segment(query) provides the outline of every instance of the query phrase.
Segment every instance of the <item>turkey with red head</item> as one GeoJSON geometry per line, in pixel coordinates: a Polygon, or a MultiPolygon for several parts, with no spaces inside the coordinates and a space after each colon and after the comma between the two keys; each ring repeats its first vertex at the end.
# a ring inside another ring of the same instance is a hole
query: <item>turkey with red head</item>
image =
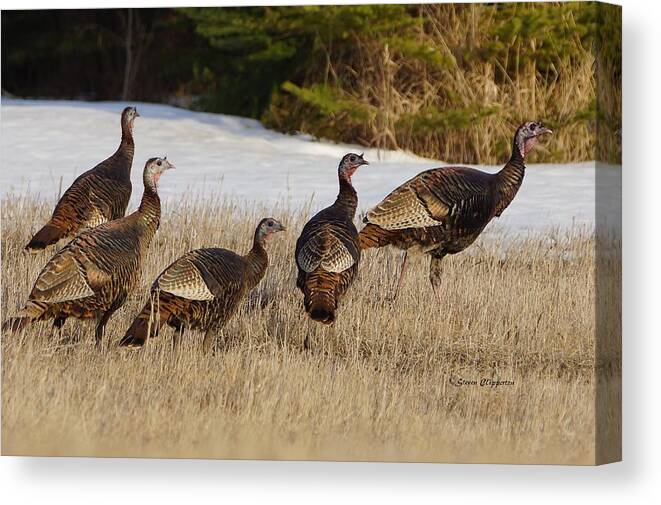
{"type": "Polygon", "coordinates": [[[406,271],[408,251],[415,248],[431,256],[429,279],[436,294],[440,297],[441,261],[446,255],[460,252],[473,243],[491,220],[501,215],[512,201],[521,185],[525,174],[525,158],[542,135],[553,132],[539,122],[525,122],[515,132],[511,157],[504,167],[498,172],[493,174],[462,166],[450,166],[424,171],[398,187],[367,213],[364,219],[366,224],[359,234],[360,249],[368,249],[390,245],[406,251],[394,297],[399,293],[406,271]]]}
{"type": "Polygon", "coordinates": [[[166,158],[152,158],[146,162],[143,174],[144,191],[139,208],[128,216],[102,224],[79,235],[51,258],[39,274],[23,309],[14,317],[5,322],[2,331],[17,331],[33,321],[54,319],[54,326],[60,330],[68,317],[97,319],[95,338],[98,346],[101,342],[106,324],[115,311],[123,305],[128,295],[138,282],[142,263],[160,223],[161,207],[157,189],[158,182],[163,172],[174,167],[166,158]]]}
{"type": "Polygon", "coordinates": [[[295,259],[298,270],[297,285],[304,295],[304,309],[312,320],[326,324],[332,324],[335,320],[339,302],[355,278],[361,255],[358,240],[358,233],[353,221],[356,211],[358,200],[357,194],[352,184],[352,176],[360,166],[369,164],[361,155],[350,153],[343,157],[338,167],[339,193],[334,203],[318,213],[308,221],[296,243],[295,259]]]}

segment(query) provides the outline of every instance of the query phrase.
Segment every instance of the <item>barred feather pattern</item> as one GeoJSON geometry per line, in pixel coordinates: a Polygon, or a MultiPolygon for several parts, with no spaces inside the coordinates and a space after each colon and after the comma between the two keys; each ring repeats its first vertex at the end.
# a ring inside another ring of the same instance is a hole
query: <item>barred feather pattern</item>
{"type": "Polygon", "coordinates": [[[392,245],[401,249],[419,248],[423,252],[440,256],[458,253],[473,243],[493,217],[499,216],[512,201],[523,180],[525,169],[522,158],[516,151],[501,171],[495,174],[487,173],[467,167],[443,167],[422,172],[393,191],[380,203],[368,212],[364,220],[366,224],[359,234],[360,249],[392,245]]]}
{"type": "Polygon", "coordinates": [[[159,226],[161,209],[155,186],[145,178],[145,190],[139,209],[129,216],[103,224],[78,236],[52,257],[39,274],[24,308],[16,316],[34,321],[52,319],[108,317],[122,305],[139,280],[141,265],[151,241],[159,226]]]}
{"type": "MultiPolygon", "coordinates": [[[[246,263],[244,258],[229,250],[219,248],[197,249],[183,256],[190,261],[200,273],[200,279],[212,295],[212,299],[204,300],[195,300],[176,295],[177,291],[172,292],[164,291],[160,286],[159,279],[154,283],[153,292],[158,292],[159,302],[159,310],[169,314],[167,322],[175,326],[178,321],[195,330],[220,329],[234,315],[247,291],[246,274],[246,263]]],[[[167,275],[167,270],[161,276],[167,275]]]]}
{"type": "Polygon", "coordinates": [[[341,297],[346,293],[355,278],[360,260],[360,249],[358,241],[358,233],[353,222],[357,205],[357,195],[348,177],[340,176],[340,191],[334,204],[315,215],[305,226],[296,244],[295,257],[298,269],[297,286],[303,293],[305,310],[313,320],[330,325],[335,321],[336,313],[341,297]]]}
{"type": "Polygon", "coordinates": [[[132,191],[130,176],[134,152],[134,143],[132,131],[132,123],[127,116],[129,107],[122,114],[122,137],[119,147],[113,155],[79,176],[65,192],[58,202],[49,221],[34,236],[25,248],[35,252],[64,239],[68,239],[87,229],[94,228],[100,224],[124,217],[132,191]]]}
{"type": "Polygon", "coordinates": [[[150,294],[150,300],[139,314],[119,344],[123,346],[139,347],[145,344],[147,338],[157,336],[160,328],[166,324],[177,329],[184,327],[194,330],[209,331],[220,331],[236,312],[249,291],[256,287],[264,276],[268,266],[268,257],[263,245],[256,232],[252,248],[244,257],[223,248],[209,248],[193,250],[183,255],[164,270],[153,283],[150,294]]]}

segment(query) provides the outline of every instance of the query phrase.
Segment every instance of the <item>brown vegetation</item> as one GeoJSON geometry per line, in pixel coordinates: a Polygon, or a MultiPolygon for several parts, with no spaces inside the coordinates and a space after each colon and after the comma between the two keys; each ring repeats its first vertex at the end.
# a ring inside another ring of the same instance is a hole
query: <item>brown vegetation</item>
{"type": "MultiPolygon", "coordinates": [[[[594,337],[595,327],[594,238],[583,229],[535,238],[503,240],[496,223],[466,252],[446,258],[443,265],[443,300],[439,303],[428,284],[426,261],[413,260],[409,277],[394,308],[386,298],[389,284],[395,282],[400,253],[388,249],[366,252],[357,279],[342,305],[334,331],[309,322],[303,312],[300,293],[295,289],[294,240],[311,212],[281,208],[267,209],[229,203],[209,203],[187,198],[188,204],[164,206],[164,218],[145,263],[141,286],[107,327],[108,349],[101,353],[94,347],[91,325],[71,320],[64,328],[65,341],[57,342],[49,324],[38,324],[2,341],[2,445],[4,454],[436,461],[594,463],[594,337]],[[115,346],[146,298],[149,284],[166,265],[190,248],[214,245],[244,252],[257,220],[265,215],[273,215],[289,228],[268,244],[271,264],[265,278],[226,329],[227,349],[214,355],[203,355],[200,334],[186,333],[179,353],[172,350],[168,330],[140,351],[122,351],[115,346]],[[479,381],[483,378],[513,381],[495,388],[476,385],[455,385],[459,379],[479,381]],[[311,352],[304,352],[301,344],[307,332],[314,332],[311,352]]],[[[2,204],[2,318],[6,318],[22,304],[47,254],[26,256],[20,250],[32,231],[24,223],[41,223],[51,207],[27,197],[7,197],[2,204]]]]}
{"type": "Polygon", "coordinates": [[[535,153],[536,160],[561,162],[597,159],[617,164],[621,154],[621,7],[597,2],[511,2],[505,3],[407,4],[225,8],[40,10],[3,12],[2,21],[2,59],[3,89],[19,96],[115,100],[163,101],[205,110],[253,117],[280,131],[299,131],[330,139],[381,148],[402,148],[430,158],[477,163],[502,163],[509,154],[511,131],[524,120],[542,120],[558,133],[551,149],[535,153]]]}
{"type": "Polygon", "coordinates": [[[552,150],[538,152],[533,159],[547,161],[569,161],[598,159],[618,162],[620,154],[619,134],[620,124],[621,78],[618,9],[587,3],[538,4],[532,3],[507,4],[448,4],[415,6],[417,23],[399,27],[386,35],[370,28],[353,33],[350,49],[328,47],[326,57],[317,59],[303,87],[288,81],[283,87],[285,92],[275,96],[263,119],[269,127],[287,130],[297,130],[323,137],[388,149],[399,148],[436,159],[452,160],[459,159],[473,163],[501,163],[509,155],[511,131],[524,120],[541,120],[557,131],[552,150]],[[596,47],[610,58],[601,81],[596,78],[596,47]],[[595,43],[596,34],[605,29],[611,38],[595,43]],[[597,124],[599,128],[599,147],[597,151],[597,124]]]}

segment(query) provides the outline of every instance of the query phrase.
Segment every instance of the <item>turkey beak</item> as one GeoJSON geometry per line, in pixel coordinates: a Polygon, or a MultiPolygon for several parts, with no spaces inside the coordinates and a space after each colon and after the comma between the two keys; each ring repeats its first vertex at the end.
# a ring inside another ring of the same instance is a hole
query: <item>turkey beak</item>
{"type": "Polygon", "coordinates": [[[547,134],[553,134],[553,131],[550,129],[546,127],[543,127],[542,130],[539,135],[547,134]]]}
{"type": "Polygon", "coordinates": [[[361,165],[369,165],[369,162],[366,160],[362,159],[360,163],[358,164],[361,165]]]}
{"type": "Polygon", "coordinates": [[[135,110],[135,117],[140,117],[140,115],[137,110],[137,107],[135,110]]]}
{"type": "Polygon", "coordinates": [[[166,159],[164,160],[166,164],[165,170],[174,169],[176,168],[175,165],[170,162],[166,159]]]}
{"type": "Polygon", "coordinates": [[[279,227],[278,225],[278,231],[286,231],[286,227],[283,224],[279,223],[278,222],[279,227]]]}

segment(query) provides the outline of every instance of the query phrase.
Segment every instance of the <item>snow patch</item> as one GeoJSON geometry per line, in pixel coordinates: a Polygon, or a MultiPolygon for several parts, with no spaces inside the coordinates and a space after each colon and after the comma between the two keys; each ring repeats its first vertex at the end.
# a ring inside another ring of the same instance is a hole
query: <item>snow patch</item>
{"type": "MultiPolygon", "coordinates": [[[[305,135],[288,135],[269,130],[255,120],[219,114],[196,112],[160,104],[133,103],[142,116],[136,120],[134,133],[136,146],[132,176],[134,187],[131,208],[136,207],[142,192],[141,174],[144,163],[149,157],[166,155],[178,167],[161,180],[160,191],[164,200],[177,200],[192,194],[211,197],[221,193],[224,197],[271,206],[286,204],[291,208],[299,208],[312,202],[313,211],[332,203],[337,193],[337,163],[346,152],[363,152],[371,164],[360,169],[353,178],[359,197],[359,212],[374,205],[398,185],[424,170],[446,164],[399,151],[382,151],[358,146],[320,141],[305,135]]],[[[3,196],[9,193],[32,193],[43,199],[54,199],[60,189],[65,190],[77,176],[113,153],[118,146],[120,137],[119,114],[126,104],[115,102],[92,102],[3,99],[0,108],[2,169],[0,173],[0,191],[3,196]]],[[[518,233],[576,226],[595,226],[595,162],[568,164],[540,164],[528,166],[523,186],[510,206],[492,229],[518,233]]],[[[498,171],[499,166],[475,166],[490,172],[498,171]]],[[[619,172],[620,168],[599,166],[599,170],[619,172]]]]}

